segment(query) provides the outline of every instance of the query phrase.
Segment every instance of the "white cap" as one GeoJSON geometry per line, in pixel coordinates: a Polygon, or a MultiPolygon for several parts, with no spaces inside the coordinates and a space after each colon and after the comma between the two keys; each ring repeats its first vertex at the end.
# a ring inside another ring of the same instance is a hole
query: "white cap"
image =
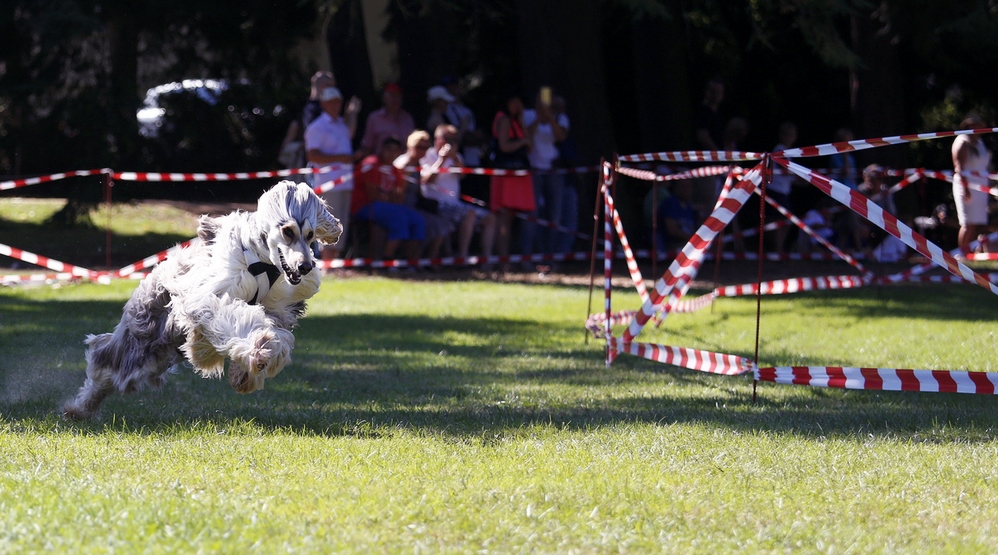
{"type": "Polygon", "coordinates": [[[343,99],[341,92],[335,87],[326,87],[320,92],[319,99],[322,102],[326,102],[335,99],[343,99]]]}
{"type": "Polygon", "coordinates": [[[436,100],[441,99],[450,102],[454,102],[455,98],[449,93],[445,87],[441,86],[434,86],[428,90],[427,97],[427,101],[431,103],[436,100]]]}

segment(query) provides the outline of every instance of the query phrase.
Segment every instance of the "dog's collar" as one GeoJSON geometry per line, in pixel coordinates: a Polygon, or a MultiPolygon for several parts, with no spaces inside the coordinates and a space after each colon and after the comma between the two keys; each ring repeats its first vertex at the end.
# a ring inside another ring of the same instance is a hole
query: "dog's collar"
{"type": "Polygon", "coordinates": [[[257,290],[250,301],[247,302],[250,304],[254,304],[266,297],[270,289],[280,276],[280,271],[275,265],[262,262],[255,254],[248,250],[244,250],[244,255],[247,265],[247,269],[255,278],[257,282],[257,290]]]}

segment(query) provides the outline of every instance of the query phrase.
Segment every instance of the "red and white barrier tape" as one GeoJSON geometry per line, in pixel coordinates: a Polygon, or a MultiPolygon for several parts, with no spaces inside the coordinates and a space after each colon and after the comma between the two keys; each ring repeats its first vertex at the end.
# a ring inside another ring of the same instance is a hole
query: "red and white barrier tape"
{"type": "Polygon", "coordinates": [[[765,166],[761,163],[754,168],[740,181],[731,188],[730,192],[695,233],[683,250],[673,261],[666,272],[656,283],[648,302],[644,303],[633,321],[623,333],[622,340],[628,344],[640,333],[647,321],[658,312],[658,306],[664,298],[670,297],[670,301],[663,304],[666,317],[674,299],[682,298],[699,268],[706,251],[714,237],[729,223],[755,190],[765,166]]]}
{"type": "Polygon", "coordinates": [[[619,156],[618,161],[627,163],[657,161],[690,162],[721,162],[744,161],[755,161],[760,160],[767,154],[754,152],[728,151],[672,151],[668,152],[649,153],[619,156]]]}
{"type": "Polygon", "coordinates": [[[635,258],[626,235],[623,229],[622,222],[614,204],[613,198],[608,191],[604,193],[604,198],[614,227],[621,245],[629,273],[632,280],[642,301],[647,302],[649,298],[648,292],[635,258]]]}
{"type": "MultiPolygon", "coordinates": [[[[317,168],[309,167],[268,171],[217,173],[173,173],[151,172],[116,172],[109,168],[63,172],[16,180],[0,181],[0,191],[21,187],[56,181],[72,177],[82,177],[101,174],[111,175],[113,179],[121,181],[160,182],[204,182],[265,179],[298,175],[321,174],[341,170],[353,171],[352,167],[345,164],[335,164],[317,168]]],[[[509,170],[493,168],[442,168],[431,173],[445,173],[505,176],[506,175],[523,176],[533,173],[560,174],[586,173],[596,171],[597,166],[580,166],[569,168],[557,168],[549,170],[509,170]]]]}
{"type": "Polygon", "coordinates": [[[626,167],[622,167],[617,168],[619,173],[633,178],[648,181],[656,181],[663,182],[695,178],[708,177],[727,174],[731,171],[731,166],[713,166],[701,168],[697,168],[681,172],[665,175],[658,174],[652,171],[626,167]]]}
{"type": "MultiPolygon", "coordinates": [[[[947,275],[941,275],[927,276],[923,275],[915,276],[909,276],[899,279],[891,279],[888,277],[878,279],[876,283],[890,284],[903,282],[914,283],[975,283],[958,276],[946,274],[947,275]]],[[[993,283],[998,283],[998,273],[992,272],[993,273],[980,274],[993,283]]]]}
{"type": "Polygon", "coordinates": [[[113,170],[106,169],[83,170],[60,173],[30,178],[0,182],[0,191],[6,190],[60,180],[72,177],[82,177],[101,174],[111,174],[113,170]]]}
{"type": "Polygon", "coordinates": [[[992,252],[986,253],[968,253],[963,255],[966,260],[977,261],[991,261],[998,260],[998,253],[992,252]]]}
{"type": "Polygon", "coordinates": [[[924,140],[968,134],[985,134],[997,132],[998,128],[983,128],[967,130],[946,131],[864,139],[811,146],[799,148],[794,148],[772,153],[774,158],[787,158],[785,159],[830,155],[891,145],[904,144],[924,140]]]}
{"type": "Polygon", "coordinates": [[[194,239],[183,242],[171,248],[150,256],[140,261],[125,266],[111,273],[115,277],[127,277],[152,267],[163,261],[168,257],[181,249],[189,247],[194,239]]]}
{"type": "Polygon", "coordinates": [[[570,253],[557,253],[522,255],[495,256],[443,257],[428,259],[409,260],[403,259],[377,260],[370,258],[360,258],[325,260],[320,261],[317,267],[325,269],[352,268],[401,268],[438,266],[442,267],[453,266],[469,266],[481,264],[499,264],[529,262],[546,262],[587,261],[591,255],[587,252],[574,252],[570,253]]]}
{"type": "Polygon", "coordinates": [[[896,391],[944,392],[992,395],[998,393],[998,373],[943,370],[922,370],[878,368],[801,366],[759,368],[755,370],[755,380],[776,383],[863,390],[896,391]]]}
{"type": "Polygon", "coordinates": [[[893,216],[859,193],[851,190],[847,186],[815,173],[800,165],[780,158],[772,158],[775,162],[789,169],[799,176],[805,179],[836,200],[849,207],[875,225],[886,231],[948,271],[955,275],[961,276],[998,295],[998,287],[977,274],[933,243],[930,242],[893,216]]]}
{"type": "Polygon", "coordinates": [[[864,274],[869,274],[868,270],[854,257],[844,252],[813,231],[810,227],[778,203],[771,197],[767,196],[765,199],[768,204],[774,208],[781,214],[805,233],[827,249],[833,254],[846,262],[864,274]]]}
{"type": "Polygon", "coordinates": [[[4,275],[0,276],[0,284],[5,285],[44,283],[49,283],[55,281],[68,281],[76,279],[83,279],[82,277],[68,272],[53,274],[35,274],[13,275],[4,275]]]}
{"type": "Polygon", "coordinates": [[[0,244],[0,254],[38,266],[44,267],[57,272],[66,272],[75,276],[91,279],[96,276],[97,272],[84,268],[65,263],[49,258],[3,244],[0,244]]]}
{"type": "Polygon", "coordinates": [[[610,347],[617,355],[626,353],[646,359],[704,372],[725,375],[738,375],[752,370],[754,366],[752,362],[745,358],[734,355],[695,349],[634,342],[626,343],[619,339],[610,337],[609,342],[610,347]]]}
{"type": "MultiPolygon", "coordinates": [[[[684,298],[675,303],[672,313],[691,313],[696,312],[711,305],[714,301],[716,297],[714,293],[709,293],[692,299],[688,299],[684,298]]],[[[596,313],[589,316],[587,320],[586,327],[592,331],[596,337],[600,338],[604,337],[602,325],[606,319],[606,313],[596,313]]],[[[637,312],[634,310],[624,310],[615,312],[610,315],[610,322],[611,326],[622,325],[629,325],[637,312]]]]}
{"type": "MultiPolygon", "coordinates": [[[[904,281],[912,277],[920,275],[936,267],[935,263],[930,261],[921,264],[899,273],[881,279],[887,283],[899,281],[904,281]]],[[[988,242],[998,240],[998,232],[993,232],[985,236],[988,242]]],[[[980,241],[976,238],[967,245],[971,249],[977,249],[980,245],[980,241]]],[[[956,256],[960,254],[960,248],[949,251],[949,254],[956,256]]],[[[989,278],[993,283],[995,280],[989,278]]]]}
{"type": "MultiPolygon", "coordinates": [[[[824,290],[843,289],[861,287],[871,283],[871,278],[845,275],[841,276],[831,276],[789,279],[769,281],[761,283],[761,295],[777,295],[816,290],[824,290]]],[[[727,286],[715,289],[714,294],[718,297],[730,297],[756,295],[759,288],[757,283],[727,286]]]]}

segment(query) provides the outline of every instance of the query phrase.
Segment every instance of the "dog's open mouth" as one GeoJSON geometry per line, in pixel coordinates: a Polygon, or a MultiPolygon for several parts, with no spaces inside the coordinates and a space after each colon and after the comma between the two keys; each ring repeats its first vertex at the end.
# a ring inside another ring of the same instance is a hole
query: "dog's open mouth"
{"type": "Polygon", "coordinates": [[[278,249],[279,258],[282,270],[286,276],[288,281],[291,285],[298,285],[301,281],[301,274],[297,271],[288,266],[282,252],[278,249]]]}

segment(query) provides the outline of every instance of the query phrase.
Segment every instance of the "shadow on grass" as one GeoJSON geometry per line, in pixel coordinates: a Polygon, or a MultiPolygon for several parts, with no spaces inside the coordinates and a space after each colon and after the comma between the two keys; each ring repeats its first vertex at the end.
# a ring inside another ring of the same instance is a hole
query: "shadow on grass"
{"type": "MultiPolygon", "coordinates": [[[[265,430],[290,430],[320,435],[377,437],[405,429],[476,441],[530,432],[534,427],[579,430],[630,423],[661,425],[689,423],[744,432],[857,437],[886,435],[930,441],[992,441],[998,422],[991,396],[852,391],[760,384],[758,399],[753,403],[751,377],[717,377],[622,356],[610,370],[604,369],[602,349],[597,341],[584,346],[577,326],[545,326],[545,340],[538,339],[538,323],[531,320],[373,315],[307,316],[298,332],[294,363],[259,392],[246,396],[235,395],[225,381],[203,380],[184,368],[163,390],[110,398],[104,407],[105,423],[58,424],[59,431],[102,433],[110,428],[133,433],[172,434],[209,425],[224,429],[248,421],[265,430]]],[[[0,343],[7,355],[0,364],[0,420],[15,423],[14,429],[55,428],[57,407],[83,382],[83,333],[111,330],[120,312],[120,301],[28,301],[0,295],[0,343]]]]}

